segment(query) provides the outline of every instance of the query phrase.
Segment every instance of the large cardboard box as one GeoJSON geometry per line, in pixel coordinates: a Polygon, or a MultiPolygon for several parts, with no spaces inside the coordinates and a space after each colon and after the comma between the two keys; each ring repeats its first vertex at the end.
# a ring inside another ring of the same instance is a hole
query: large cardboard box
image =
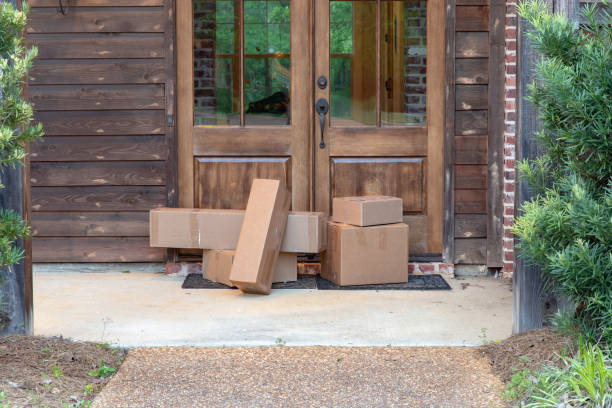
{"type": "Polygon", "coordinates": [[[332,220],[336,222],[359,226],[368,226],[397,223],[403,222],[403,204],[402,199],[394,197],[384,196],[363,196],[361,197],[345,197],[333,199],[333,213],[332,220]]]}
{"type": "MultiPolygon", "coordinates": [[[[234,285],[230,282],[229,277],[236,250],[211,250],[205,251],[202,264],[203,274],[206,279],[233,287],[234,285]]],[[[282,282],[289,282],[297,280],[297,253],[281,252],[276,263],[273,279],[273,283],[282,282]]]]}
{"type": "Polygon", "coordinates": [[[279,180],[255,179],[252,184],[233,263],[230,275],[230,281],[242,291],[247,293],[270,294],[274,270],[280,250],[289,210],[291,196],[279,180]]]}
{"type": "Polygon", "coordinates": [[[324,256],[325,267],[320,276],[341,286],[408,282],[408,225],[402,223],[362,227],[339,223],[328,222],[328,248],[324,256]]]}
{"type": "MultiPolygon", "coordinates": [[[[235,250],[237,244],[244,215],[244,210],[187,209],[171,208],[158,208],[150,211],[150,245],[154,247],[235,250]]],[[[327,218],[326,214],[321,212],[290,212],[288,218],[281,248],[281,252],[310,253],[318,253],[326,249],[327,218]]]]}

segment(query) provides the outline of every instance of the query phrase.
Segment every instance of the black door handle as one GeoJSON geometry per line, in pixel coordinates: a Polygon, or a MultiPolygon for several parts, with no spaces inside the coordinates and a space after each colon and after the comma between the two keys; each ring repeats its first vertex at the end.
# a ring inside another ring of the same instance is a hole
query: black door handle
{"type": "Polygon", "coordinates": [[[315,107],[320,116],[321,138],[319,146],[321,149],[325,148],[324,134],[325,124],[325,116],[329,109],[329,104],[324,98],[320,98],[316,103],[315,107]]]}

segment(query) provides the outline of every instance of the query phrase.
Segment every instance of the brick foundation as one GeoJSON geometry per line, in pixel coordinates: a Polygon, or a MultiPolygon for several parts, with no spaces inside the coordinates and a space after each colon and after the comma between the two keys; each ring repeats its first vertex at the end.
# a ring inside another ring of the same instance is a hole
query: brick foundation
{"type": "Polygon", "coordinates": [[[516,141],[516,97],[517,93],[516,86],[517,54],[517,23],[516,0],[508,0],[506,4],[505,51],[505,113],[504,124],[505,128],[504,135],[504,173],[503,224],[504,228],[503,241],[503,276],[511,277],[514,270],[514,238],[511,230],[515,213],[515,193],[516,171],[515,167],[516,161],[515,151],[516,141]]]}

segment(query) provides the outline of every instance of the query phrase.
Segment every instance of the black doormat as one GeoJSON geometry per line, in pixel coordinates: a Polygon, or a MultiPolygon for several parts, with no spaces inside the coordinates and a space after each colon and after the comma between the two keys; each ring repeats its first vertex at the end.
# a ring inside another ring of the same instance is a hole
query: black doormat
{"type": "MultiPolygon", "coordinates": [[[[408,282],[402,283],[369,285],[339,286],[334,283],[317,276],[299,275],[297,281],[282,283],[274,283],[271,289],[307,289],[330,290],[450,290],[451,288],[445,280],[439,275],[409,275],[408,282]]],[[[205,279],[202,274],[189,274],[184,281],[182,285],[182,289],[230,289],[228,286],[205,279]]]]}

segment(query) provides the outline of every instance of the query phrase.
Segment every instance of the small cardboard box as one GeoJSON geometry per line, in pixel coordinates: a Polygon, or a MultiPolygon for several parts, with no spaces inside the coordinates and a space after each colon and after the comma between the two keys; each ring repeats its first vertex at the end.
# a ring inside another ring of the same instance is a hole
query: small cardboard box
{"type": "Polygon", "coordinates": [[[291,196],[279,180],[255,179],[252,184],[233,263],[230,275],[230,281],[242,291],[246,293],[269,294],[271,288],[275,266],[280,250],[289,210],[291,196]]]}
{"type": "Polygon", "coordinates": [[[363,196],[361,197],[346,197],[333,199],[333,215],[332,220],[335,222],[359,226],[368,226],[398,223],[403,222],[403,202],[400,198],[384,196],[363,196]]]}
{"type": "MultiPolygon", "coordinates": [[[[159,208],[150,211],[150,243],[152,247],[234,250],[237,244],[244,215],[244,210],[187,209],[171,208],[159,208]]],[[[288,218],[281,248],[281,252],[310,253],[318,253],[326,249],[327,218],[326,214],[321,212],[290,212],[288,218]]]]}
{"type": "MultiPolygon", "coordinates": [[[[230,287],[234,286],[229,279],[231,268],[235,254],[235,250],[211,250],[205,252],[202,264],[203,274],[205,278],[211,281],[221,283],[230,287]]],[[[282,252],[279,255],[274,272],[273,283],[282,282],[297,281],[297,253],[282,252]]]]}
{"type": "Polygon", "coordinates": [[[324,256],[325,267],[320,276],[341,286],[408,282],[408,225],[402,223],[362,227],[339,223],[328,222],[328,248],[324,256]]]}

